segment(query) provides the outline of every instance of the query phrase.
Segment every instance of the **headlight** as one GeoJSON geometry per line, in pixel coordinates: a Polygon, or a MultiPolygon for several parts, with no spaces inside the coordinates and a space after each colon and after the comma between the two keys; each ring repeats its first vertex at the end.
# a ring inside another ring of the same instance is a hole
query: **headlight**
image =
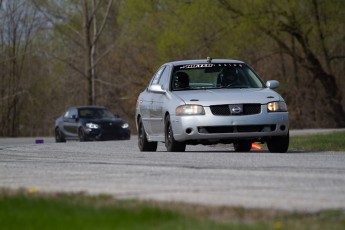
{"type": "Polygon", "coordinates": [[[272,102],[268,103],[268,112],[287,112],[287,106],[285,102],[281,101],[277,102],[272,102]]]}
{"type": "Polygon", "coordinates": [[[129,127],[128,123],[125,123],[120,126],[124,129],[125,129],[129,127]]]}
{"type": "Polygon", "coordinates": [[[181,105],[176,108],[176,114],[177,116],[186,115],[205,115],[205,113],[204,108],[200,105],[181,105]]]}
{"type": "Polygon", "coordinates": [[[98,129],[99,127],[99,125],[94,123],[86,123],[86,127],[92,129],[98,129]]]}

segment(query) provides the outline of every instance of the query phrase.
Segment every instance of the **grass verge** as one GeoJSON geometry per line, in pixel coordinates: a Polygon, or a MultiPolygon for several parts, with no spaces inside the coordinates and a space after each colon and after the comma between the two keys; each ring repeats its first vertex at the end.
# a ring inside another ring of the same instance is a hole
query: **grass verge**
{"type": "Polygon", "coordinates": [[[177,203],[155,202],[146,202],[130,200],[119,200],[107,195],[92,196],[82,193],[41,193],[35,190],[21,190],[0,189],[0,225],[2,230],[29,229],[143,229],[234,229],[242,230],[259,229],[345,229],[345,212],[340,210],[333,210],[316,213],[292,213],[270,210],[260,210],[225,207],[210,207],[177,203]]]}
{"type": "Polygon", "coordinates": [[[335,133],[323,134],[314,135],[298,136],[291,136],[290,139],[290,143],[289,150],[308,151],[345,151],[345,132],[333,132],[335,133]]]}

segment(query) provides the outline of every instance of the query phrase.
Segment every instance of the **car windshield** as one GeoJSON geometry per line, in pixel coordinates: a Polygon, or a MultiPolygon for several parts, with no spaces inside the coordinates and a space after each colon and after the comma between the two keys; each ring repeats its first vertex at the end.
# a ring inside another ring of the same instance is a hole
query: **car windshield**
{"type": "Polygon", "coordinates": [[[79,117],[82,118],[113,118],[115,117],[113,113],[108,110],[100,108],[82,108],[84,109],[79,109],[79,117]]]}
{"type": "Polygon", "coordinates": [[[172,90],[182,90],[205,89],[235,88],[264,88],[265,86],[263,82],[253,70],[245,64],[239,63],[234,64],[226,63],[209,63],[205,64],[193,64],[176,66],[174,69],[173,74],[171,85],[172,90]]]}

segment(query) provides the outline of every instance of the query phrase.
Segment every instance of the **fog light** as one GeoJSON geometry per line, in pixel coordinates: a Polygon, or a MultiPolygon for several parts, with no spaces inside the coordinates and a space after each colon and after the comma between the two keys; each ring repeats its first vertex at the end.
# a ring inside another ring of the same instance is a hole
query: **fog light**
{"type": "Polygon", "coordinates": [[[187,128],[186,131],[187,134],[191,134],[193,130],[192,128],[187,128]]]}

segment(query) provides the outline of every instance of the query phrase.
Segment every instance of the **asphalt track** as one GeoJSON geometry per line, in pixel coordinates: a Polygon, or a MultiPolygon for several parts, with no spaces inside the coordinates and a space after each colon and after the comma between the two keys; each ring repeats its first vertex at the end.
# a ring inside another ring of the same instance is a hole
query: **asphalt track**
{"type": "Polygon", "coordinates": [[[297,211],[316,211],[328,209],[345,209],[345,152],[290,152],[283,154],[273,154],[266,151],[252,151],[248,153],[235,153],[231,145],[201,146],[188,146],[186,152],[180,153],[167,153],[163,145],[159,143],[158,152],[143,153],[138,151],[136,135],[129,141],[85,142],[72,141],[65,143],[54,143],[53,138],[0,138],[0,187],[15,188],[33,188],[46,192],[54,191],[77,192],[83,191],[92,194],[110,194],[120,198],[134,198],[167,201],[172,201],[220,206],[235,206],[249,208],[258,208],[297,211]],[[44,140],[42,144],[35,144],[36,139],[44,140]]]}

